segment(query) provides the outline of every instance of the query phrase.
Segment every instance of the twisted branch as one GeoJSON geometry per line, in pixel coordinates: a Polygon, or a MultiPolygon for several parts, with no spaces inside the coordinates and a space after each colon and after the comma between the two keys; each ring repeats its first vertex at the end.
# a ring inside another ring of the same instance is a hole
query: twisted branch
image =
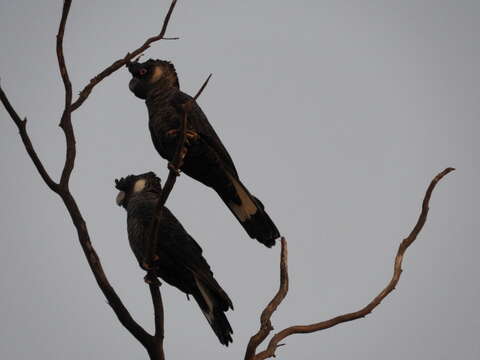
{"type": "MultiPolygon", "coordinates": [[[[438,182],[446,175],[454,170],[453,168],[447,168],[434,177],[427,189],[422,204],[422,209],[416,224],[411,232],[401,243],[398,249],[395,259],[393,276],[385,288],[368,304],[360,310],[335,317],[328,320],[308,325],[297,325],[286,328],[274,335],[265,350],[255,355],[255,353],[259,338],[263,341],[271,330],[270,318],[278,305],[284,297],[288,288],[288,277],[281,276],[281,290],[283,285],[285,291],[280,290],[262,314],[261,323],[261,328],[257,334],[253,336],[247,348],[245,360],[261,360],[274,357],[276,349],[281,346],[280,341],[293,334],[310,333],[327,329],[342,323],[355,320],[364,317],[370,313],[380,304],[382,300],[392,292],[395,288],[400,279],[402,271],[401,265],[407,248],[413,243],[422,229],[426,221],[429,209],[429,202],[433,191],[438,182]]],[[[281,267],[282,271],[286,271],[287,260],[283,245],[285,239],[282,239],[282,252],[281,267]]]]}
{"type": "MultiPolygon", "coordinates": [[[[177,0],[173,0],[163,22],[162,28],[159,34],[146,40],[144,44],[124,57],[116,61],[97,75],[83,88],[75,102],[72,103],[72,88],[64,58],[63,41],[66,24],[72,1],[64,0],[63,8],[57,38],[56,52],[61,76],[65,90],[65,102],[60,124],[66,139],[66,158],[59,183],[55,182],[48,173],[37,154],[29,137],[26,127],[27,119],[22,120],[12,106],[0,85],[0,100],[19,130],[20,136],[27,152],[44,182],[50,189],[61,197],[69,213],[91,270],[99,286],[121,323],[146,349],[152,359],[164,360],[163,347],[164,328],[163,323],[163,306],[158,281],[149,283],[155,315],[155,333],[151,336],[134,320],[109,282],[103,269],[99,258],[91,243],[87,227],[76,202],[69,190],[69,181],[74,167],[76,154],[75,136],[70,114],[82,105],[96,85],[150,47],[152,43],[164,39],[177,39],[164,37],[177,0]]],[[[298,325],[288,327],[274,335],[265,350],[256,354],[257,347],[266,339],[273,329],[270,319],[288,292],[287,244],[285,238],[281,239],[280,288],[262,313],[260,320],[260,328],[256,334],[252,336],[246,350],[245,360],[258,360],[273,357],[282,340],[294,334],[315,332],[364,317],[375,309],[395,288],[402,272],[401,266],[405,252],[414,241],[426,222],[431,195],[437,183],[454,168],[447,168],[436,176],[429,185],[423,201],[421,214],[412,232],[402,241],[396,254],[393,275],[389,283],[370,303],[358,311],[338,316],[328,320],[308,325],[298,325]]],[[[184,111],[175,154],[170,167],[170,171],[157,206],[151,234],[156,234],[158,230],[158,220],[164,205],[175,183],[186,150],[185,143],[188,115],[194,102],[203,91],[209,80],[210,75],[193,99],[182,106],[184,111]]],[[[150,236],[149,264],[154,254],[156,236],[150,236]]]]}
{"type": "Polygon", "coordinates": [[[260,329],[256,334],[252,336],[247,347],[245,356],[245,360],[252,359],[255,354],[257,348],[267,337],[273,329],[270,318],[285,297],[288,291],[289,280],[288,275],[288,258],[287,241],[283,236],[281,239],[280,273],[280,284],[279,289],[276,294],[263,311],[260,318],[260,329]]]}
{"type": "Polygon", "coordinates": [[[12,119],[17,126],[26,150],[40,175],[49,188],[61,197],[77,232],[78,238],[92,272],[101,290],[123,326],[144,346],[152,359],[163,360],[163,309],[159,287],[159,283],[152,283],[150,287],[155,315],[155,335],[150,335],[134,320],[109,282],[103,269],[99,258],[92,245],[86,224],[76,202],[69,189],[69,180],[75,164],[76,152],[75,135],[70,114],[84,103],[95,85],[120,68],[137,55],[150,47],[151,43],[163,39],[176,2],[173,0],[168,11],[163,23],[162,29],[159,35],[149,38],[141,47],[117,61],[93,78],[90,82],[81,92],[77,100],[72,105],[72,85],[68,73],[64,57],[63,42],[66,24],[72,0],[64,0],[62,14],[57,35],[56,51],[59,68],[65,91],[65,102],[60,124],[66,138],[66,157],[59,184],[54,182],[44,167],[33,146],[27,132],[26,127],[27,120],[21,120],[17,113],[12,106],[2,88],[0,86],[0,99],[12,119]]]}

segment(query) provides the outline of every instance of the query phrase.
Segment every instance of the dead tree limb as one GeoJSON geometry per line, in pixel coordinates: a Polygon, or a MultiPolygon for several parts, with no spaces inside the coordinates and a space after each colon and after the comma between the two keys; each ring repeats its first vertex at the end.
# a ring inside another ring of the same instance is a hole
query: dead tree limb
{"type": "Polygon", "coordinates": [[[7,96],[0,85],[0,100],[19,130],[21,138],[27,152],[44,182],[54,192],[60,196],[71,218],[77,233],[78,238],[92,272],[101,290],[123,326],[143,345],[149,354],[151,359],[164,360],[163,349],[163,309],[159,287],[159,284],[153,283],[150,287],[155,314],[155,334],[151,335],[147,332],[134,320],[109,282],[104,271],[99,258],[91,242],[87,227],[76,201],[69,189],[69,180],[75,164],[76,154],[76,142],[74,130],[72,124],[71,113],[83,104],[90,94],[93,88],[101,81],[124,65],[133,58],[148,48],[153,42],[164,39],[169,21],[177,0],[173,0],[166,15],[159,35],[151,37],[141,46],[121,59],[116,61],[92,79],[88,85],[81,91],[77,100],[72,104],[72,87],[64,57],[63,42],[66,24],[72,2],[72,0],[64,0],[61,18],[57,35],[56,50],[60,73],[65,89],[65,102],[60,124],[66,138],[66,157],[59,183],[55,182],[50,176],[43,165],[32,144],[26,128],[27,120],[21,120],[9,101],[7,96]]]}
{"type": "Polygon", "coordinates": [[[8,100],[7,96],[3,90],[0,84],[0,100],[9,114],[11,118],[17,127],[21,138],[26,150],[28,154],[35,166],[41,177],[49,188],[57,194],[59,185],[51,178],[37,154],[26,129],[27,122],[27,118],[21,119],[8,100]]]}
{"type": "Polygon", "coordinates": [[[401,265],[407,248],[413,243],[422,229],[426,221],[429,209],[429,202],[433,191],[438,182],[446,175],[454,170],[453,168],[447,168],[434,177],[427,189],[423,200],[421,212],[417,221],[413,229],[410,233],[401,243],[395,256],[393,276],[387,285],[371,302],[361,309],[357,311],[337,316],[328,320],[308,325],[297,325],[286,328],[275,334],[270,341],[266,349],[256,355],[256,349],[266,338],[273,329],[271,325],[270,319],[272,315],[285,296],[288,290],[287,257],[286,241],[282,238],[282,244],[280,288],[278,292],[262,313],[261,320],[261,326],[259,332],[252,337],[247,347],[245,360],[261,360],[274,357],[276,349],[281,346],[280,341],[291,335],[316,332],[330,328],[342,323],[355,320],[364,317],[370,313],[380,304],[382,300],[392,292],[395,288],[400,279],[402,271],[401,265]]]}
{"type": "Polygon", "coordinates": [[[268,336],[273,329],[270,318],[285,297],[288,291],[289,282],[288,271],[288,253],[286,240],[283,236],[281,239],[280,274],[280,284],[279,289],[273,298],[263,311],[260,318],[260,329],[256,334],[252,336],[247,346],[245,359],[252,359],[254,356],[257,348],[268,336]]]}
{"type": "MultiPolygon", "coordinates": [[[[69,189],[69,181],[75,165],[76,153],[76,142],[71,113],[82,105],[89,96],[96,85],[150,47],[152,43],[160,40],[177,39],[164,37],[177,0],[173,0],[165,17],[159,34],[149,38],[139,47],[113,63],[91,79],[89,83],[81,90],[77,98],[73,103],[73,91],[64,56],[63,44],[66,25],[71,6],[73,0],[64,0],[61,18],[57,35],[56,52],[61,77],[64,85],[65,95],[64,107],[59,125],[64,133],[66,141],[66,152],[65,161],[59,181],[55,182],[48,173],[36,152],[27,131],[27,119],[21,120],[0,85],[0,100],[19,130],[20,136],[27,152],[44,182],[52,191],[60,196],[72,220],[80,243],[96,281],[122,325],[145,347],[151,359],[164,360],[163,342],[164,334],[164,315],[159,281],[150,281],[149,285],[154,309],[155,331],[152,336],[134,320],[109,282],[103,269],[99,258],[91,242],[87,227],[76,201],[69,189]]],[[[455,169],[447,168],[434,178],[427,189],[418,221],[409,236],[402,241],[396,254],[393,275],[387,286],[368,304],[358,311],[338,316],[328,320],[308,325],[295,325],[284,329],[273,336],[266,349],[257,354],[257,349],[266,339],[273,329],[270,318],[288,293],[287,244],[285,238],[281,239],[280,288],[262,313],[260,320],[260,330],[250,339],[245,356],[245,360],[258,360],[273,357],[282,340],[293,334],[308,333],[324,330],[342,323],[355,320],[364,317],[375,309],[387,295],[392,292],[400,279],[402,262],[406,250],[414,241],[426,222],[431,195],[437,183],[446,175],[455,169]]],[[[152,227],[153,235],[158,229],[158,219],[178,176],[185,150],[185,143],[188,115],[192,105],[208,83],[210,75],[193,99],[183,105],[183,115],[175,155],[169,167],[170,171],[156,208],[156,214],[152,227]]],[[[154,249],[156,244],[152,241],[149,246],[154,249]]],[[[150,251],[148,256],[154,256],[154,251],[150,251]]],[[[157,238],[151,235],[151,239],[157,238]]]]}
{"type": "Polygon", "coordinates": [[[161,360],[165,359],[163,346],[164,336],[164,311],[162,299],[160,289],[161,284],[154,274],[147,273],[148,282],[152,299],[154,312],[154,317],[155,331],[154,331],[152,347],[149,349],[147,349],[149,353],[151,358],[161,360]]]}
{"type": "Polygon", "coordinates": [[[63,48],[63,41],[66,23],[71,5],[71,0],[65,0],[58,32],[56,44],[56,50],[60,73],[65,89],[65,101],[64,108],[60,122],[60,126],[65,134],[66,144],[66,158],[60,181],[60,186],[63,193],[68,191],[68,183],[73,170],[76,156],[76,145],[75,136],[71,120],[72,85],[70,80],[65,62],[63,48]]]}

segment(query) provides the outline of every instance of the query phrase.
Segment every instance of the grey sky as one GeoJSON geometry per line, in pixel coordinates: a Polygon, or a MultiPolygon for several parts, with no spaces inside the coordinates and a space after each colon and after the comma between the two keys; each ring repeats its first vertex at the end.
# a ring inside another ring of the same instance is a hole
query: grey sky
{"type": "MultiPolygon", "coordinates": [[[[317,321],[360,308],[382,289],[391,275],[394,253],[415,222],[426,186],[433,176],[448,165],[458,168],[439,185],[432,199],[430,217],[420,237],[406,255],[403,277],[396,291],[367,318],[316,334],[290,337],[278,352],[279,359],[479,359],[480,353],[478,242],[479,124],[480,2],[471,0],[429,1],[195,1],[179,0],[168,34],[182,40],[156,44],[145,55],[174,61],[183,91],[194,93],[211,71],[214,76],[199,102],[232,155],[244,183],[257,195],[289,242],[291,291],[272,320],[277,330],[292,324],[317,321]]],[[[0,359],[145,359],[144,350],[119,324],[92,277],[62,204],[39,179],[5,110],[0,110],[0,166],[2,174],[0,221],[3,250],[0,254],[0,359]]],[[[150,329],[153,323],[150,297],[127,241],[125,212],[114,204],[113,178],[151,170],[166,179],[166,162],[157,155],[148,136],[146,106],[127,90],[129,75],[124,69],[105,80],[74,116],[79,154],[71,186],[89,226],[90,233],[109,278],[136,319],[150,329]]],[[[181,176],[167,205],[202,246],[216,277],[235,303],[235,311],[227,313],[234,329],[234,344],[227,349],[220,345],[197,307],[174,288],[162,286],[166,315],[166,358],[241,359],[249,336],[258,328],[258,315],[278,286],[278,246],[270,251],[249,238],[214,193],[185,176],[181,176]]],[[[31,139],[55,179],[64,160],[64,140],[58,124],[64,96],[55,58],[55,39],[62,1],[0,1],[0,73],[2,85],[19,113],[28,117],[31,139]]],[[[93,75],[158,31],[169,1],[85,1],[74,1],[65,36],[65,54],[76,93],[93,75]]]]}

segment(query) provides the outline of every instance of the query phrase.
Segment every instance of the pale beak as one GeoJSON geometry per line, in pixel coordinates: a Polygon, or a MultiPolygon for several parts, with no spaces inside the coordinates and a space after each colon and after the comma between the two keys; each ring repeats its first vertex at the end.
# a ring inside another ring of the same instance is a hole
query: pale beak
{"type": "Polygon", "coordinates": [[[125,199],[125,193],[124,191],[120,191],[117,196],[116,199],[116,204],[119,206],[121,206],[123,203],[125,199]]]}

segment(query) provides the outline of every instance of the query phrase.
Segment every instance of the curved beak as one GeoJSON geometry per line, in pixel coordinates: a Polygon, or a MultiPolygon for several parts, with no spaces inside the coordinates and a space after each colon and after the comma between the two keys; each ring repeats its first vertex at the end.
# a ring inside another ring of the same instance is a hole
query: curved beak
{"type": "Polygon", "coordinates": [[[134,77],[130,80],[129,85],[129,87],[130,91],[135,92],[135,91],[137,87],[140,82],[140,80],[138,78],[134,77]]]}
{"type": "Polygon", "coordinates": [[[125,199],[125,193],[124,191],[120,191],[117,196],[116,199],[116,203],[118,206],[122,206],[125,199]]]}

